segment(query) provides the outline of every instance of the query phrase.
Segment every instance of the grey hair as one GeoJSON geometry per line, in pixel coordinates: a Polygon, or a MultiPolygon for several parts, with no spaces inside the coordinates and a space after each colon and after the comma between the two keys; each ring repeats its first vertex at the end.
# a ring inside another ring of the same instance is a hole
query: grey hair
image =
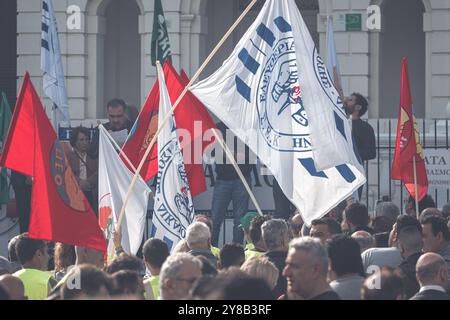
{"type": "Polygon", "coordinates": [[[198,246],[202,246],[207,245],[211,237],[211,233],[209,228],[205,223],[201,222],[195,222],[188,226],[188,227],[186,231],[186,239],[188,246],[192,249],[198,246]]]}
{"type": "Polygon", "coordinates": [[[377,204],[375,211],[376,217],[383,216],[389,217],[392,221],[396,221],[396,220],[400,213],[400,211],[397,205],[396,205],[392,202],[381,202],[377,204]]]}
{"type": "Polygon", "coordinates": [[[289,229],[287,223],[282,219],[272,219],[263,223],[261,227],[262,233],[262,237],[265,243],[268,250],[273,250],[278,248],[283,245],[283,241],[288,241],[289,237],[289,229]]]}
{"type": "Polygon", "coordinates": [[[187,263],[191,263],[195,265],[200,269],[202,268],[202,262],[197,258],[188,253],[181,252],[183,253],[176,253],[171,255],[166,259],[161,268],[160,275],[160,290],[162,293],[162,286],[166,279],[172,279],[177,278],[182,269],[187,263]]]}
{"type": "Polygon", "coordinates": [[[322,268],[322,273],[325,277],[328,272],[328,267],[329,263],[328,256],[327,252],[324,246],[321,242],[320,239],[307,236],[306,237],[296,238],[291,241],[289,245],[291,249],[298,250],[302,250],[308,254],[311,262],[320,264],[322,268]]]}
{"type": "Polygon", "coordinates": [[[361,253],[367,250],[368,249],[376,247],[376,240],[374,236],[368,233],[366,233],[368,234],[363,236],[359,234],[353,233],[351,237],[357,241],[360,247],[361,253]]]}

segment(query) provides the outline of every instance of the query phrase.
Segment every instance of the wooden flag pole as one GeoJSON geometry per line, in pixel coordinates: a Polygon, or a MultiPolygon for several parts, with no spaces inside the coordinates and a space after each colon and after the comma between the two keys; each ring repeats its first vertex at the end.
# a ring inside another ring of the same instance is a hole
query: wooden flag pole
{"type": "Polygon", "coordinates": [[[212,131],[217,140],[217,141],[222,148],[225,152],[228,159],[231,161],[234,168],[239,177],[248,193],[251,199],[254,204],[256,209],[259,214],[259,215],[263,216],[263,214],[259,205],[251,189],[243,175],[235,160],[233,155],[224,141],[221,137],[217,134],[216,129],[212,129],[212,131]]]}
{"type": "Polygon", "coordinates": [[[414,154],[413,159],[413,168],[414,184],[415,202],[416,212],[416,216],[418,220],[419,218],[419,207],[418,194],[417,181],[416,164],[416,158],[414,154]]]}
{"type": "Polygon", "coordinates": [[[138,167],[128,190],[121,209],[118,222],[116,226],[116,230],[120,228],[121,222],[130,196],[141,170],[144,163],[153,146],[156,142],[158,136],[163,127],[164,127],[170,118],[172,114],[178,106],[181,100],[185,95],[190,87],[197,79],[206,66],[231,34],[258,0],[252,0],[252,1],[233,24],[227,32],[222,38],[203,63],[191,79],[169,111],[165,116],[159,126],[156,132],[147,148],[145,153],[138,167]]]}

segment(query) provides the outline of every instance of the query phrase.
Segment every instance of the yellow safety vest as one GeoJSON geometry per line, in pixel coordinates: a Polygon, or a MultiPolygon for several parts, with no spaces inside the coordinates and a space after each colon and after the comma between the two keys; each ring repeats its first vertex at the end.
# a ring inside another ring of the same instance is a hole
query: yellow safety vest
{"type": "Polygon", "coordinates": [[[144,287],[146,287],[146,291],[144,295],[146,299],[147,300],[157,300],[159,297],[159,285],[160,281],[159,275],[157,276],[152,276],[145,280],[144,281],[144,287]],[[150,297],[148,297],[147,291],[147,287],[150,286],[151,286],[152,291],[153,295],[153,299],[150,297]]]}
{"type": "Polygon", "coordinates": [[[219,258],[220,254],[220,249],[216,247],[212,246],[211,246],[210,250],[213,255],[217,258],[219,258]]]}
{"type": "Polygon", "coordinates": [[[18,278],[23,282],[25,295],[30,300],[44,300],[48,297],[49,284],[49,280],[52,276],[51,272],[46,272],[35,269],[22,269],[13,274],[14,276],[18,278]]]}
{"type": "Polygon", "coordinates": [[[263,256],[265,252],[260,252],[253,249],[254,250],[246,250],[245,253],[245,259],[247,260],[251,258],[252,257],[259,257],[263,256]]]}

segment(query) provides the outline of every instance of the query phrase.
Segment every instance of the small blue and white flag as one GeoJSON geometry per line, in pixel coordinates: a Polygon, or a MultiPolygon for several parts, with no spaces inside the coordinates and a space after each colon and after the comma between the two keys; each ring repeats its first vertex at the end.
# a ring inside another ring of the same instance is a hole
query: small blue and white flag
{"type": "MultiPolygon", "coordinates": [[[[157,182],[154,200],[154,210],[152,220],[151,237],[155,237],[165,241],[171,251],[180,239],[185,239],[187,227],[192,223],[194,216],[194,208],[184,164],[174,116],[172,115],[169,122],[161,131],[158,136],[158,165],[157,182]]],[[[159,78],[158,78],[160,91],[159,114],[158,120],[161,124],[165,116],[171,109],[171,104],[164,78],[164,74],[160,65],[157,64],[159,78]]]]}
{"type": "Polygon", "coordinates": [[[41,69],[43,73],[43,89],[46,96],[50,98],[53,103],[53,124],[58,131],[58,124],[61,122],[70,122],[70,117],[68,103],[67,93],[61,56],[57,27],[57,23],[53,7],[52,0],[43,0],[42,5],[42,22],[41,26],[42,30],[41,37],[41,69]]]}
{"type": "Polygon", "coordinates": [[[343,200],[347,198],[365,182],[364,172],[354,152],[351,133],[338,91],[334,86],[326,67],[317,50],[294,0],[268,0],[252,25],[241,39],[231,55],[213,75],[191,87],[193,93],[250,148],[271,171],[277,180],[284,193],[299,210],[307,224],[327,213],[343,200]]]}
{"type": "Polygon", "coordinates": [[[327,21],[327,60],[326,62],[327,68],[331,73],[333,82],[341,98],[343,98],[343,93],[341,77],[339,63],[336,50],[335,43],[333,27],[333,21],[331,16],[328,16],[327,21]]]}

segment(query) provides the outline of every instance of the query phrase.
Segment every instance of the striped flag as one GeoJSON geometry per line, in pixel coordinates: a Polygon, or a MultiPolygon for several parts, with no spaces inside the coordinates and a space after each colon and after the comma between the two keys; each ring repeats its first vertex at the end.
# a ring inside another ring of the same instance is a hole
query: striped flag
{"type": "MultiPolygon", "coordinates": [[[[151,237],[159,238],[166,242],[171,251],[180,239],[185,238],[187,228],[193,220],[194,214],[194,209],[188,181],[176,127],[175,118],[172,114],[169,122],[161,131],[158,137],[158,165],[157,182],[154,200],[154,209],[152,221],[151,237]]],[[[160,95],[158,122],[161,124],[165,116],[171,108],[170,98],[166,86],[162,69],[159,65],[158,67],[160,95]]]]}
{"type": "Polygon", "coordinates": [[[52,115],[53,119],[53,125],[58,132],[58,126],[60,122],[66,122],[70,121],[67,93],[62,62],[57,27],[57,23],[54,12],[52,0],[43,0],[42,7],[42,16],[41,51],[41,69],[43,73],[43,88],[45,95],[51,99],[53,103],[52,115]]]}
{"type": "Polygon", "coordinates": [[[339,93],[342,100],[344,96],[343,93],[339,64],[336,51],[334,35],[333,26],[333,21],[331,17],[332,16],[328,16],[327,23],[327,67],[328,71],[332,73],[332,77],[334,84],[339,93]]]}

